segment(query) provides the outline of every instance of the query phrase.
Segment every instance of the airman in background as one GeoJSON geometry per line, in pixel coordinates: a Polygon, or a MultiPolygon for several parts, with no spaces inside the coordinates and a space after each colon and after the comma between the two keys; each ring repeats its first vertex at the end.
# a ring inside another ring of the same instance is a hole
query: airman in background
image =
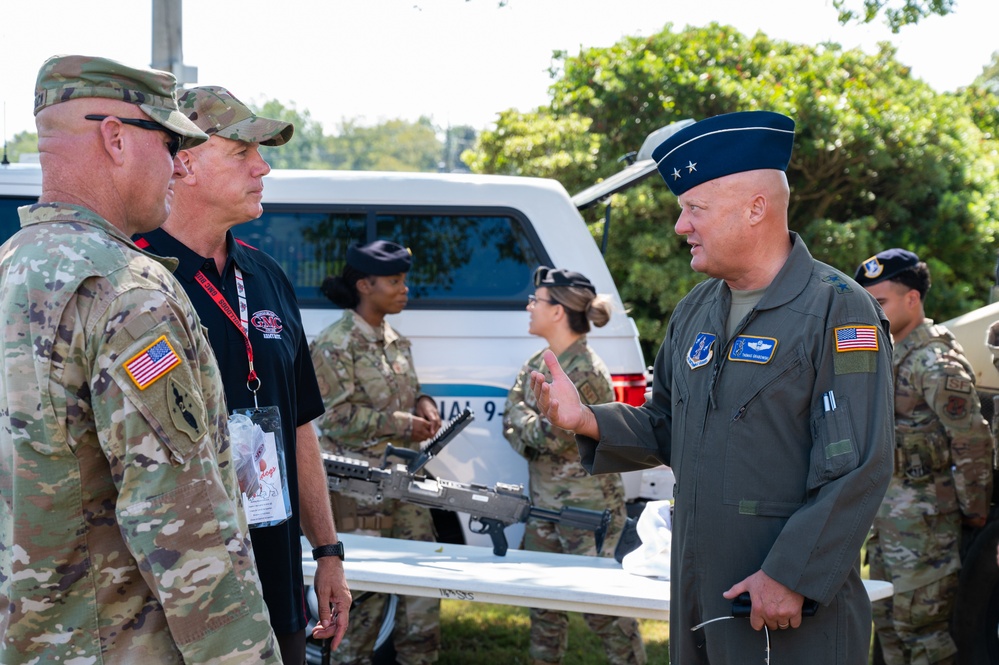
{"type": "Polygon", "coordinates": [[[912,252],[894,247],[869,258],[858,267],[854,279],[877,299],[888,318],[894,342],[893,365],[895,380],[895,471],[867,544],[871,578],[893,582],[893,597],[873,604],[874,620],[886,665],[954,663],[957,649],[948,629],[959,585],[961,526],[984,527],[988,512],[992,480],[993,438],[981,412],[973,371],[959,344],[946,328],[925,317],[923,301],[931,283],[928,267],[912,252]]]}

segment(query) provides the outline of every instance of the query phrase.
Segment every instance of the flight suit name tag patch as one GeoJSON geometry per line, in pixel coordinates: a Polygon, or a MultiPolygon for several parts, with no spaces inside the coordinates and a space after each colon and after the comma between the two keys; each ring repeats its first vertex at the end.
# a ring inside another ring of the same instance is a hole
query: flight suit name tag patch
{"type": "Polygon", "coordinates": [[[713,345],[717,338],[716,335],[704,332],[699,332],[696,337],[687,355],[686,360],[691,369],[697,369],[709,363],[713,356],[713,345]]]}
{"type": "Polygon", "coordinates": [[[775,338],[740,335],[735,338],[731,346],[728,359],[733,361],[763,364],[769,363],[773,359],[778,342],[775,338]]]}

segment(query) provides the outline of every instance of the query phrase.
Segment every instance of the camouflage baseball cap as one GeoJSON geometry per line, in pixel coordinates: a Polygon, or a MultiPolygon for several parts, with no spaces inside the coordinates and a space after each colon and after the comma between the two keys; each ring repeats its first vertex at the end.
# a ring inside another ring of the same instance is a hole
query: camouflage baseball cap
{"type": "Polygon", "coordinates": [[[178,110],[175,76],[167,72],[151,69],[131,67],[107,58],[75,55],[56,55],[46,60],[40,68],[36,82],[34,112],[35,116],[44,108],[73,99],[86,98],[106,98],[135,104],[157,123],[186,138],[183,147],[192,147],[207,140],[208,136],[178,110]]]}
{"type": "Polygon", "coordinates": [[[209,135],[215,135],[229,139],[271,146],[279,146],[288,142],[293,135],[294,127],[291,123],[256,116],[250,109],[227,90],[217,86],[201,86],[184,91],[179,98],[180,107],[190,120],[209,135]]]}

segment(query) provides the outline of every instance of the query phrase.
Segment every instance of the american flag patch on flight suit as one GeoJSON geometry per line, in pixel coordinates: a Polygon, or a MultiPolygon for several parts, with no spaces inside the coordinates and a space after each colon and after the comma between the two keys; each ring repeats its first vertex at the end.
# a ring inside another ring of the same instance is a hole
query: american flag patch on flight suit
{"type": "Polygon", "coordinates": [[[861,326],[846,326],[835,328],[835,344],[837,352],[860,351],[877,351],[879,348],[876,326],[861,326]]]}

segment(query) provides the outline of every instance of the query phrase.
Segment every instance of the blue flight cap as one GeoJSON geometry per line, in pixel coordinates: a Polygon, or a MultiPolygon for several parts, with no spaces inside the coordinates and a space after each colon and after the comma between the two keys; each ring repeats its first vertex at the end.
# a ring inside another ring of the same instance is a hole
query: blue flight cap
{"type": "Polygon", "coordinates": [[[919,257],[913,252],[900,248],[891,248],[881,252],[861,263],[856,270],[854,278],[857,283],[866,287],[892,278],[907,270],[916,266],[920,263],[919,257]]]}
{"type": "Polygon", "coordinates": [[[346,264],[366,275],[373,276],[382,276],[395,275],[409,271],[411,264],[411,251],[391,241],[377,240],[365,246],[355,244],[348,247],[346,258],[346,264]]]}
{"type": "Polygon", "coordinates": [[[793,147],[795,122],[790,118],[778,113],[764,111],[750,111],[725,114],[707,118],[684,128],[669,137],[653,151],[652,156],[662,177],[673,194],[678,196],[690,189],[710,180],[741,172],[762,169],[773,169],[786,171],[793,147]]]}

